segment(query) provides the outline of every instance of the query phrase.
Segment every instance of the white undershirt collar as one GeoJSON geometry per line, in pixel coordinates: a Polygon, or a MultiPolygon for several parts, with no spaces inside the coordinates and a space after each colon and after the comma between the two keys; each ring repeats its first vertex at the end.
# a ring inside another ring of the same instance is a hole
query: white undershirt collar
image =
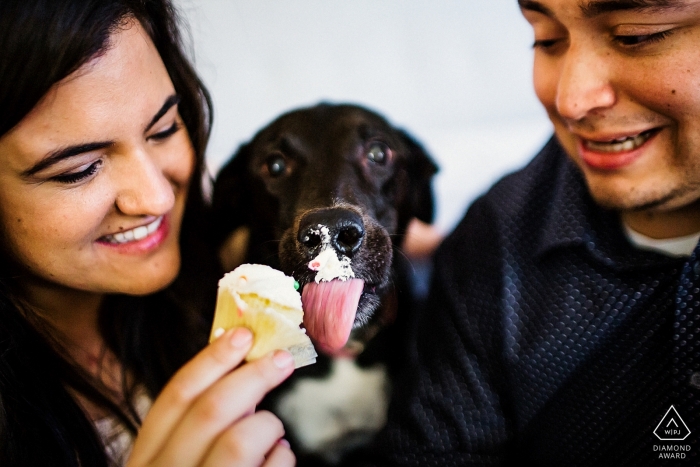
{"type": "Polygon", "coordinates": [[[642,249],[650,250],[673,257],[683,257],[690,256],[700,240],[700,232],[685,236],[667,239],[653,239],[633,230],[623,222],[623,229],[629,241],[637,248],[642,249]]]}

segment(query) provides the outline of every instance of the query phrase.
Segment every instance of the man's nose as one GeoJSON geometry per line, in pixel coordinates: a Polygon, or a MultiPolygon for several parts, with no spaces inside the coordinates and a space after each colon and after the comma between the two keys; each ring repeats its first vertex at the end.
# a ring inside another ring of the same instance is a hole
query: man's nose
{"type": "Polygon", "coordinates": [[[129,215],[150,215],[157,216],[167,213],[174,205],[175,199],[174,188],[164,171],[146,151],[139,149],[135,149],[121,160],[116,174],[118,178],[118,190],[115,203],[120,212],[129,215]]]}
{"type": "Polygon", "coordinates": [[[563,118],[576,121],[580,120],[593,112],[612,107],[616,101],[616,94],[611,81],[611,71],[604,52],[596,51],[592,45],[580,45],[572,44],[567,51],[560,69],[556,98],[557,111],[563,118]]]}

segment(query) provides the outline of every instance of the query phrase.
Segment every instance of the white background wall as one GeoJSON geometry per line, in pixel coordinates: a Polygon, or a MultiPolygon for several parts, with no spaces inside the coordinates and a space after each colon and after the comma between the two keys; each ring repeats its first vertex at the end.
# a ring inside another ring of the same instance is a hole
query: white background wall
{"type": "Polygon", "coordinates": [[[175,0],[190,26],[196,66],[214,98],[215,124],[207,158],[214,174],[238,146],[281,112],[322,101],[361,103],[379,111],[395,124],[406,129],[425,145],[442,168],[436,181],[437,206],[436,225],[443,231],[449,230],[459,219],[470,202],[503,174],[521,166],[534,155],[551,133],[551,127],[533,92],[531,82],[532,32],[518,10],[516,0],[175,0]]]}

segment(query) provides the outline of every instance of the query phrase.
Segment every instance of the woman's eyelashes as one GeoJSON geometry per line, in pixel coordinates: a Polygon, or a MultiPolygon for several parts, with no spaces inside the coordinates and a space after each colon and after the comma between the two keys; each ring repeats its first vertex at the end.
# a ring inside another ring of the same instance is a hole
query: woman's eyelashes
{"type": "Polygon", "coordinates": [[[85,165],[78,168],[78,171],[73,171],[51,177],[51,180],[63,184],[72,184],[77,183],[90,177],[95,174],[102,164],[102,160],[100,159],[85,165]]]}
{"type": "Polygon", "coordinates": [[[166,139],[174,134],[183,127],[179,121],[175,121],[171,126],[164,130],[160,132],[154,134],[148,137],[148,139],[157,141],[161,141],[166,139]]]}
{"type": "MultiPolygon", "coordinates": [[[[95,174],[101,166],[103,162],[100,158],[98,160],[85,164],[74,170],[61,174],[50,177],[50,180],[63,184],[75,184],[88,178],[95,174]]],[[[147,139],[159,142],[167,139],[179,131],[183,126],[181,122],[175,121],[172,125],[161,131],[147,137],[147,139]]]]}

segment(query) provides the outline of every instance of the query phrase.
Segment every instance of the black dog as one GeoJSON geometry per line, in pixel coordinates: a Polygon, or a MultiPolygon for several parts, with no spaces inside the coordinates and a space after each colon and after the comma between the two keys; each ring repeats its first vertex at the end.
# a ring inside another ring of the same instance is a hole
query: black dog
{"type": "Polygon", "coordinates": [[[265,263],[294,276],[301,286],[305,309],[305,326],[321,355],[315,365],[300,369],[264,403],[285,422],[287,436],[298,455],[299,465],[315,461],[334,463],[353,448],[367,441],[384,424],[391,377],[402,360],[401,324],[412,307],[408,263],[399,250],[411,218],[430,223],[434,214],[431,180],[437,168],[421,146],[406,133],[391,126],[382,116],[358,106],[323,104],[286,113],[260,131],[248,144],[243,145],[216,178],[213,199],[217,238],[224,267],[229,270],[243,262],[265,263]],[[339,266],[332,282],[317,281],[319,272],[314,266],[323,257],[329,258],[339,266]]]}

